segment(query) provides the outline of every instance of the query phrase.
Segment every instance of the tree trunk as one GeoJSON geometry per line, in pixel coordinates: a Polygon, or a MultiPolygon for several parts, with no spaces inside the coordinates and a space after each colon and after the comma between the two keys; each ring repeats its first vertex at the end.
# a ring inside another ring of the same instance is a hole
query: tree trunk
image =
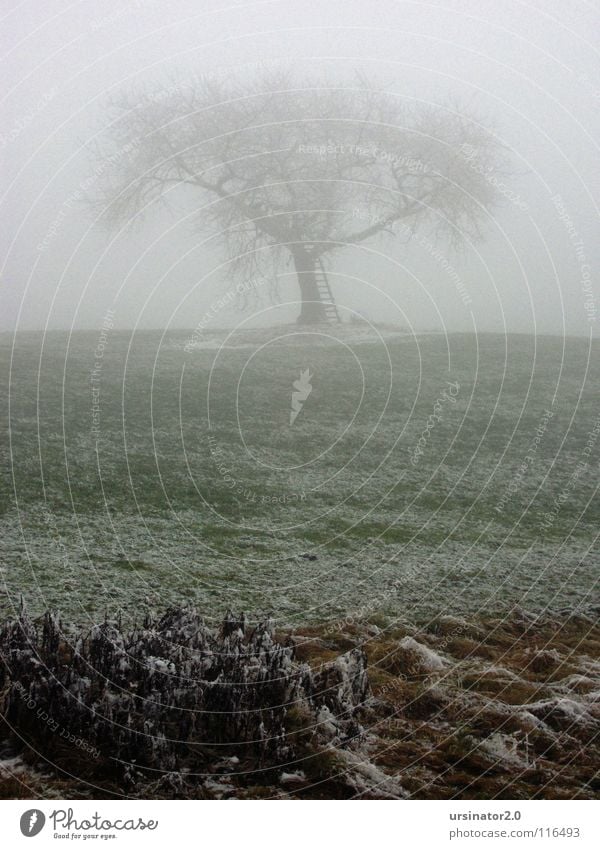
{"type": "Polygon", "coordinates": [[[315,271],[316,265],[315,259],[305,251],[300,250],[293,252],[294,263],[301,295],[301,311],[297,320],[297,324],[314,324],[325,323],[327,319],[324,306],[322,302],[317,284],[315,271]]]}

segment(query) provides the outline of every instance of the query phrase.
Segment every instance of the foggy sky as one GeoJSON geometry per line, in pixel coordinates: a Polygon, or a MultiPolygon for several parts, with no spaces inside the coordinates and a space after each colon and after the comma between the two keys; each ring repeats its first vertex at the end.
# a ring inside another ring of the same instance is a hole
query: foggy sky
{"type": "MultiPolygon", "coordinates": [[[[494,126],[514,158],[511,194],[486,225],[486,239],[457,253],[441,246],[451,270],[421,240],[407,247],[389,240],[364,243],[360,251],[336,254],[331,280],[337,300],[377,321],[392,321],[422,329],[573,333],[589,335],[600,319],[598,276],[598,203],[600,192],[600,82],[598,44],[600,13],[587,2],[459,0],[438,3],[359,0],[248,2],[214,2],[210,0],[116,0],[79,2],[28,0],[2,3],[4,96],[2,102],[2,232],[0,292],[0,330],[99,327],[108,308],[114,309],[116,327],[194,327],[231,283],[222,253],[202,246],[202,238],[176,211],[150,215],[134,231],[118,237],[98,227],[77,199],[78,188],[91,174],[89,143],[110,119],[105,103],[110,94],[137,81],[159,88],[188,73],[251,74],[263,63],[292,68],[299,78],[349,80],[357,68],[389,89],[423,102],[464,104],[494,126]],[[470,304],[457,295],[457,277],[469,293],[470,304]]],[[[218,313],[216,324],[223,326],[243,319],[231,303],[218,313]]],[[[267,312],[264,320],[293,320],[297,306],[267,312]]],[[[297,299],[290,273],[281,279],[282,298],[297,299]]]]}

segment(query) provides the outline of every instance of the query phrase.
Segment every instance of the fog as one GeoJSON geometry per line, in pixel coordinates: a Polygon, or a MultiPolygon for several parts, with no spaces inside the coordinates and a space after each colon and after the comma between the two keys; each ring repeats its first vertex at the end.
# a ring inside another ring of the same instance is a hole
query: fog
{"type": "MultiPolygon", "coordinates": [[[[135,85],[161,90],[188,76],[208,74],[249,78],[266,66],[290,68],[299,80],[357,80],[357,72],[410,100],[466,108],[492,127],[511,153],[512,175],[502,187],[504,201],[484,223],[482,240],[455,250],[442,241],[431,248],[425,236],[405,244],[391,238],[366,242],[358,249],[335,254],[331,283],[337,302],[377,322],[393,322],[421,330],[591,334],[597,318],[598,202],[600,191],[600,80],[597,44],[600,15],[588,3],[458,1],[442,3],[352,0],[219,3],[206,0],[71,2],[31,0],[22,4],[3,4],[3,75],[6,90],[2,103],[2,258],[0,330],[98,328],[111,308],[116,328],[190,328],[198,325],[232,283],[224,252],[191,225],[185,202],[156,210],[119,234],[100,226],[77,195],[94,170],[93,140],[102,136],[111,117],[106,103],[112,94],[135,85]]],[[[248,318],[255,323],[294,321],[298,296],[292,273],[279,268],[281,305],[277,309],[265,298],[256,317],[240,311],[234,300],[217,311],[214,326],[227,326],[248,318]]]]}

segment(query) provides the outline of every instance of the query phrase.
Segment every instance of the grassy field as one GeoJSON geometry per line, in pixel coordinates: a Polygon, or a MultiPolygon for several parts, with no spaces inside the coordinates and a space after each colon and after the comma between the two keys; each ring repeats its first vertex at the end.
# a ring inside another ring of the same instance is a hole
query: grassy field
{"type": "Polygon", "coordinates": [[[518,605],[531,610],[570,610],[593,603],[597,568],[600,350],[585,339],[494,335],[407,335],[354,328],[317,332],[293,327],[233,334],[210,334],[190,348],[190,333],[100,331],[17,335],[0,337],[2,368],[2,477],[0,507],[4,614],[12,610],[22,593],[34,613],[50,606],[83,623],[121,607],[126,616],[189,601],[218,621],[227,606],[257,614],[268,608],[285,624],[326,623],[342,616],[422,621],[439,613],[492,613],[518,605]],[[293,424],[290,420],[293,384],[307,368],[311,387],[293,424]]]}

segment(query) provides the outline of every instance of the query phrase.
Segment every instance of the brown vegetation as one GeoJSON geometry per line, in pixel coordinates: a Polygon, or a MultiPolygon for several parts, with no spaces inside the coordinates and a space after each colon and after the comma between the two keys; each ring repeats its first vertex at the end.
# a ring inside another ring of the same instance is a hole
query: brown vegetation
{"type": "Polygon", "coordinates": [[[506,619],[483,618],[470,622],[445,616],[425,628],[378,628],[364,622],[335,630],[314,628],[276,634],[268,621],[250,629],[244,618],[228,615],[218,635],[207,628],[193,611],[183,610],[124,634],[116,623],[106,623],[87,635],[66,635],[61,624],[48,615],[35,624],[25,619],[4,626],[0,641],[5,666],[0,687],[0,707],[12,756],[0,773],[0,795],[10,798],[110,796],[217,798],[593,798],[600,789],[597,768],[600,751],[600,629],[592,617],[536,618],[518,612],[506,619]],[[85,738],[96,753],[93,757],[63,738],[37,716],[40,708],[71,733],[85,738]]]}

